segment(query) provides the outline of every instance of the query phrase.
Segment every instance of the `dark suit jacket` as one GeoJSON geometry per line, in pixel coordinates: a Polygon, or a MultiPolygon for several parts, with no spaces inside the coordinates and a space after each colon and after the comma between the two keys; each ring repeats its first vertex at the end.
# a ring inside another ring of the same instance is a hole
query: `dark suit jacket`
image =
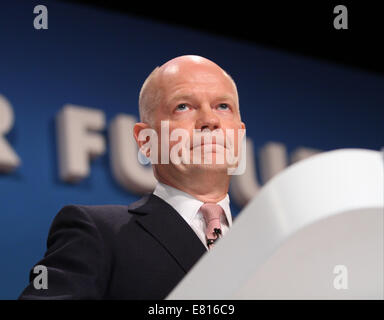
{"type": "Polygon", "coordinates": [[[167,203],[153,194],[149,194],[138,201],[128,206],[107,205],[101,206],[87,206],[73,205],[65,206],[56,216],[51,226],[47,241],[47,250],[43,259],[36,264],[46,266],[48,271],[48,289],[34,289],[33,280],[37,275],[33,273],[33,267],[30,273],[30,282],[18,299],[164,299],[206,251],[205,246],[181,216],[167,203]]]}

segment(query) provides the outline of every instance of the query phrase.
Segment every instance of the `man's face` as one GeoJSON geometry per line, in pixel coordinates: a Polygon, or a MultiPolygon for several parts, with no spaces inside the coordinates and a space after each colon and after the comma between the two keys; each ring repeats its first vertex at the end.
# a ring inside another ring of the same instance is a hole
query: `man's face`
{"type": "MultiPolygon", "coordinates": [[[[183,129],[188,133],[189,141],[185,151],[190,153],[190,165],[182,164],[178,166],[185,169],[192,167],[197,168],[205,168],[224,169],[228,168],[226,149],[232,148],[233,156],[238,156],[238,129],[244,129],[245,125],[241,122],[237,94],[235,87],[229,77],[219,68],[213,64],[201,64],[192,63],[181,65],[173,64],[165,65],[158,82],[161,93],[161,101],[158,108],[154,112],[154,128],[159,134],[159,148],[164,147],[164,139],[161,135],[161,121],[168,121],[170,134],[176,129],[183,129]],[[204,143],[202,139],[193,140],[194,131],[212,132],[221,133],[222,140],[213,136],[211,144],[204,143]],[[201,158],[201,164],[192,163],[198,154],[201,158]],[[227,133],[229,128],[233,130],[232,139],[228,139],[227,133]],[[223,164],[218,163],[219,154],[224,160],[223,164]]],[[[169,141],[169,151],[181,141],[181,138],[176,141],[169,141]]]]}

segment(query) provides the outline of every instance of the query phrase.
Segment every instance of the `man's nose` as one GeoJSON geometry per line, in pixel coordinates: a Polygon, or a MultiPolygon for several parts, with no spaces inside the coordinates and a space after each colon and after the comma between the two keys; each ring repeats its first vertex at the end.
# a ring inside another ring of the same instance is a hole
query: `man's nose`
{"type": "Polygon", "coordinates": [[[210,107],[208,108],[203,108],[200,110],[198,118],[196,122],[196,129],[200,129],[202,131],[206,129],[208,129],[211,131],[215,130],[219,128],[220,128],[220,120],[210,107]]]}

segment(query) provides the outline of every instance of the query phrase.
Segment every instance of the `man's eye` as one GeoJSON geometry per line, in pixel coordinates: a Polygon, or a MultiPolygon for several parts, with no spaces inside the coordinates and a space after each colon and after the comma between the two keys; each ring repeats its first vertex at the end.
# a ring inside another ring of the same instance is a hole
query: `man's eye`
{"type": "Polygon", "coordinates": [[[188,105],[184,104],[180,104],[176,107],[176,111],[183,111],[187,110],[188,107],[189,109],[188,105]]]}
{"type": "Polygon", "coordinates": [[[221,104],[219,104],[218,109],[223,110],[228,110],[229,108],[229,106],[227,104],[223,103],[221,104]]]}

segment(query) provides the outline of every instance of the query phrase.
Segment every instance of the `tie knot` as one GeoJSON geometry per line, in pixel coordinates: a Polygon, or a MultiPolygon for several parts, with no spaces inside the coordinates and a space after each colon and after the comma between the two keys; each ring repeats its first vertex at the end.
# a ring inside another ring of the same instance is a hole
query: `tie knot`
{"type": "Polygon", "coordinates": [[[220,216],[225,213],[224,212],[223,208],[215,203],[204,203],[201,207],[200,209],[202,213],[205,220],[206,224],[208,224],[213,220],[219,219],[217,220],[220,221],[220,216]]]}

